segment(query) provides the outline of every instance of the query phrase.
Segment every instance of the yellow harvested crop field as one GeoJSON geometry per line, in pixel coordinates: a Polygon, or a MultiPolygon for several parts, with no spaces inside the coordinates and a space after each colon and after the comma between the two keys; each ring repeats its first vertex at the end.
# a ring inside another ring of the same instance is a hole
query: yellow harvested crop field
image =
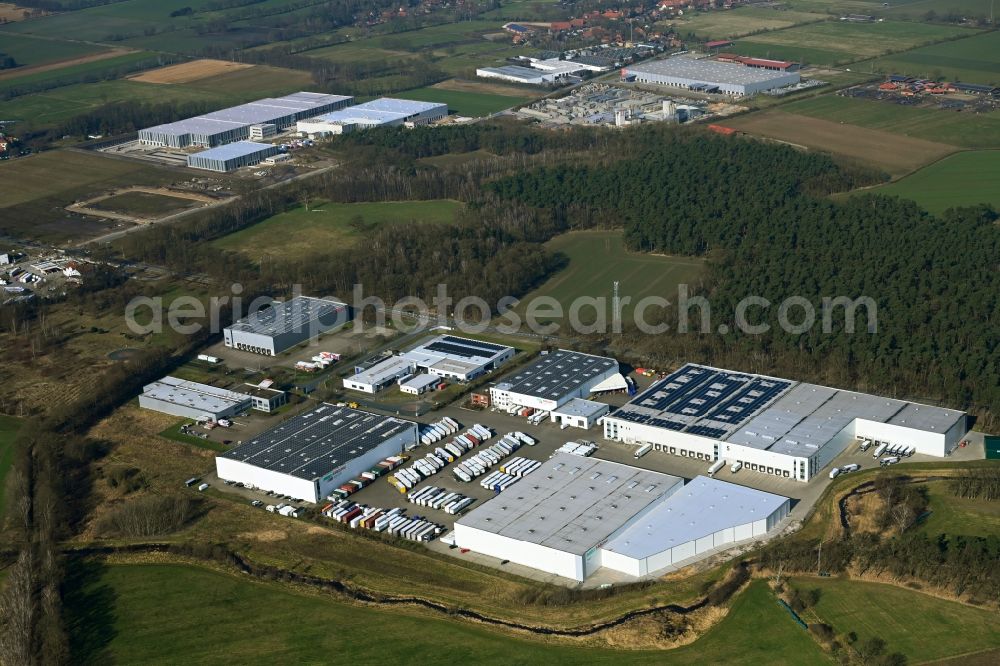
{"type": "Polygon", "coordinates": [[[255,65],[210,59],[197,60],[147,71],[129,78],[135,81],[157,84],[183,84],[235,71],[253,67],[255,65]]]}

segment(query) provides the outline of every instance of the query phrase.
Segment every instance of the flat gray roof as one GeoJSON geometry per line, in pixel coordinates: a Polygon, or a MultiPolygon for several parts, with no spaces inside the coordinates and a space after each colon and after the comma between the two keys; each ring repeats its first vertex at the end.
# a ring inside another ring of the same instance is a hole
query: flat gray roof
{"type": "Polygon", "coordinates": [[[786,497],[699,475],[681,489],[656,503],[651,509],[611,538],[601,548],[637,559],[642,559],[694,540],[714,534],[722,530],[766,519],[788,501],[786,497]]]}
{"type": "Polygon", "coordinates": [[[504,492],[485,502],[458,520],[457,524],[579,555],[600,544],[648,506],[663,496],[679,490],[683,482],[681,478],[613,462],[558,452],[540,467],[504,492]]]}
{"type": "Polygon", "coordinates": [[[150,383],[143,388],[143,394],[156,399],[173,404],[203,410],[209,414],[215,414],[250,400],[250,395],[195,382],[183,380],[172,376],[167,376],[158,381],[150,383]]]}
{"type": "Polygon", "coordinates": [[[276,150],[275,146],[271,144],[248,141],[238,141],[235,142],[198,152],[191,155],[201,158],[207,158],[220,160],[224,160],[251,155],[270,150],[276,150]]]}
{"type": "Polygon", "coordinates": [[[589,418],[600,414],[609,409],[609,405],[600,402],[592,401],[580,398],[575,398],[553,411],[558,414],[589,418]]]}
{"type": "Polygon", "coordinates": [[[605,373],[618,370],[618,361],[612,358],[596,356],[573,351],[561,349],[549,352],[497,385],[497,389],[504,389],[512,392],[537,398],[558,401],[567,394],[577,390],[580,386],[605,373]]]}
{"type": "Polygon", "coordinates": [[[738,85],[745,84],[762,83],[787,77],[788,73],[731,63],[721,62],[705,58],[696,58],[689,55],[676,55],[664,59],[626,66],[628,73],[644,73],[688,79],[704,83],[734,84],[738,85]]]}
{"type": "Polygon", "coordinates": [[[525,80],[538,79],[548,72],[531,68],[513,65],[505,65],[507,66],[477,68],[481,71],[491,72],[525,80]]]}
{"type": "Polygon", "coordinates": [[[228,328],[239,331],[271,336],[275,336],[289,332],[309,331],[312,323],[323,319],[324,323],[340,318],[347,322],[347,304],[333,299],[302,296],[297,296],[285,302],[275,302],[269,307],[238,321],[228,328]]]}
{"type": "Polygon", "coordinates": [[[327,474],[339,466],[371,450],[397,434],[415,428],[415,423],[392,417],[386,417],[359,410],[325,403],[287,420],[220,456],[302,479],[314,480],[327,474]]]}

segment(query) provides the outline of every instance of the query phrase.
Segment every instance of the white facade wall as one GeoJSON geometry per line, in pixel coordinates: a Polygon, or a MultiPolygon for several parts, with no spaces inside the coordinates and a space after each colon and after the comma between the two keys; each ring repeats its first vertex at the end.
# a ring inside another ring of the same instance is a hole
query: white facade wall
{"type": "Polygon", "coordinates": [[[541,545],[515,539],[463,525],[459,522],[455,524],[455,541],[458,546],[503,560],[505,559],[519,564],[577,581],[584,581],[583,556],[557,550],[541,545]]]}
{"type": "Polygon", "coordinates": [[[276,355],[274,340],[272,336],[229,328],[224,328],[224,346],[232,348],[272,356],[276,355]]]}
{"type": "MultiPolygon", "coordinates": [[[[957,444],[964,433],[952,433],[958,429],[954,428],[947,433],[934,433],[916,430],[908,427],[858,419],[857,424],[857,435],[895,444],[915,445],[918,453],[942,457],[948,454],[957,444]]],[[[962,419],[956,425],[962,426],[962,419]]]]}
{"type": "Polygon", "coordinates": [[[249,395],[244,402],[237,403],[224,409],[216,411],[196,408],[191,406],[178,404],[162,400],[147,394],[140,394],[138,398],[140,407],[172,415],[196,420],[201,417],[208,416],[215,420],[227,418],[247,410],[252,403],[249,395]]]}
{"type": "Polygon", "coordinates": [[[709,461],[715,460],[716,447],[721,443],[717,440],[697,435],[669,430],[650,425],[637,423],[611,416],[604,418],[604,437],[609,439],[637,445],[653,444],[656,451],[684,457],[694,457],[709,461]]]}

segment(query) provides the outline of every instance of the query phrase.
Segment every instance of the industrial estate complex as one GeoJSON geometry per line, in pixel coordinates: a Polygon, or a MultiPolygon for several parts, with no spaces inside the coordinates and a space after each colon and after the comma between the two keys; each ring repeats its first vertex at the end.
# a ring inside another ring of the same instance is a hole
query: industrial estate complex
{"type": "Polygon", "coordinates": [[[918,453],[943,457],[956,447],[968,429],[966,415],[958,411],[809,384],[689,364],[663,378],[603,421],[604,434],[607,439],[640,445],[651,444],[656,451],[703,460],[739,463],[750,470],[805,482],[811,479],[857,438],[865,437],[880,441],[913,445],[918,453]]]}
{"type": "Polygon", "coordinates": [[[329,404],[322,404],[284,422],[227,452],[215,457],[219,478],[283,494],[309,502],[318,502],[350,478],[372,467],[382,459],[402,452],[405,447],[417,441],[418,425],[413,422],[329,404]]]}
{"type": "Polygon", "coordinates": [[[224,329],[224,346],[263,355],[274,356],[294,346],[312,339],[321,334],[338,328],[350,320],[350,309],[345,303],[332,299],[325,299],[303,296],[298,296],[288,301],[274,303],[264,309],[260,310],[224,329]]]}

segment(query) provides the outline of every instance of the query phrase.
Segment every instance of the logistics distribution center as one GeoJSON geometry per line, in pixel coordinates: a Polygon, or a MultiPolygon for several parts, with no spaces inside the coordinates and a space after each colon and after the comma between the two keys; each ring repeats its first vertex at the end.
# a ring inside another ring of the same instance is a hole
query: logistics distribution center
{"type": "MultiPolygon", "coordinates": [[[[178,148],[190,146],[201,146],[209,148],[251,138],[251,126],[264,125],[273,125],[276,132],[295,125],[297,121],[341,109],[351,103],[354,97],[307,92],[299,92],[279,98],[267,98],[175,122],[139,130],[139,140],[142,144],[178,148]]],[[[258,137],[263,138],[264,132],[259,132],[258,137]]]]}
{"type": "Polygon", "coordinates": [[[317,503],[335,488],[389,456],[400,454],[406,446],[417,443],[418,425],[413,422],[324,403],[315,408],[289,419],[231,450],[216,456],[216,467],[219,478],[317,503]]]}
{"type": "Polygon", "coordinates": [[[381,98],[341,110],[298,122],[296,128],[298,134],[314,138],[343,134],[372,127],[404,125],[422,125],[447,117],[448,113],[447,104],[390,98],[381,98]]]}
{"type": "MultiPolygon", "coordinates": [[[[468,382],[499,367],[514,357],[516,351],[512,347],[449,335],[439,335],[399,355],[391,357],[365,369],[360,369],[352,376],[344,379],[345,388],[374,394],[395,383],[408,380],[420,371],[441,379],[450,379],[460,382],[468,382]]],[[[426,390],[427,386],[415,378],[408,383],[419,392],[426,390]]]]}
{"type": "Polygon", "coordinates": [[[455,524],[455,545],[581,582],[602,566],[637,577],[671,566],[715,548],[765,534],[789,513],[789,499],[699,476],[685,487],[681,478],[613,462],[558,452],[528,477],[460,518],[455,524]]]}
{"type": "Polygon", "coordinates": [[[916,447],[916,452],[934,456],[944,456],[954,449],[968,430],[966,416],[963,412],[805,383],[688,364],[656,383],[603,420],[605,438],[637,445],[652,444],[655,451],[710,461],[743,462],[743,468],[805,482],[812,478],[859,437],[916,447]]]}
{"type": "Polygon", "coordinates": [[[270,307],[260,310],[224,329],[224,343],[227,347],[264,355],[275,356],[292,347],[345,324],[351,318],[349,305],[333,299],[297,296],[288,301],[271,303],[270,307]]]}
{"type": "Polygon", "coordinates": [[[635,82],[677,87],[694,91],[710,93],[722,93],[738,97],[751,95],[800,83],[799,71],[776,70],[742,64],[693,57],[689,55],[676,55],[664,59],[628,66],[622,70],[622,77],[627,80],[634,78],[635,82]]]}
{"type": "MultiPolygon", "coordinates": [[[[584,399],[593,393],[615,390],[626,390],[627,382],[620,373],[618,363],[615,359],[559,349],[545,354],[529,365],[490,388],[491,404],[500,409],[507,409],[513,406],[525,407],[548,412],[559,409],[574,399],[584,399]]],[[[587,412],[582,402],[573,405],[573,417],[579,412],[592,418],[597,407],[587,412]]]]}
{"type": "Polygon", "coordinates": [[[246,394],[168,376],[146,385],[139,397],[139,403],[141,407],[177,416],[194,419],[209,419],[216,421],[250,410],[252,403],[251,396],[246,394]]]}
{"type": "Polygon", "coordinates": [[[280,152],[279,148],[275,145],[248,141],[239,141],[216,147],[187,156],[187,167],[222,172],[229,172],[245,166],[253,166],[280,152]]]}

